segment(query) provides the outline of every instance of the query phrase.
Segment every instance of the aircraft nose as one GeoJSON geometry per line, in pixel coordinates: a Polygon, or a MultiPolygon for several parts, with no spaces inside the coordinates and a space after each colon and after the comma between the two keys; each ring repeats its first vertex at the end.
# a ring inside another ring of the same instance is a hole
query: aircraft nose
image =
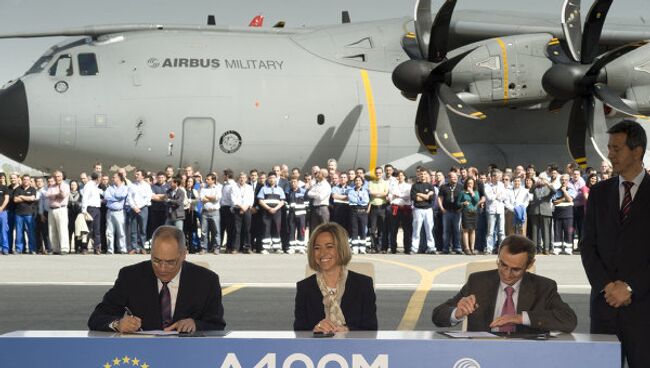
{"type": "Polygon", "coordinates": [[[22,162],[26,157],[28,151],[30,134],[29,127],[29,117],[25,87],[22,81],[18,81],[6,88],[0,90],[0,153],[15,161],[22,162]]]}

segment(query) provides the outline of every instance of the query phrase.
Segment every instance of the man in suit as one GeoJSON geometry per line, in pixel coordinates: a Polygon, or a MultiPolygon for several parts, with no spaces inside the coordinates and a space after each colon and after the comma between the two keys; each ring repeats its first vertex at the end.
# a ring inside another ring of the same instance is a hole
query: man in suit
{"type": "Polygon", "coordinates": [[[458,324],[468,317],[468,331],[522,332],[560,331],[569,333],[575,329],[577,322],[576,314],[561,298],[557,291],[557,285],[553,280],[527,272],[534,265],[536,251],[535,244],[525,237],[518,235],[509,235],[500,246],[496,270],[477,272],[470,275],[468,281],[457,295],[435,308],[432,317],[433,322],[440,327],[447,327],[458,324]]]}
{"type": "Polygon", "coordinates": [[[580,244],[582,262],[592,288],[590,301],[591,333],[604,334],[616,334],[622,343],[622,353],[627,360],[630,368],[647,367],[650,361],[650,351],[647,347],[646,335],[650,328],[650,247],[647,240],[650,223],[650,177],[643,168],[643,157],[646,150],[647,140],[645,131],[637,122],[623,121],[609,129],[608,156],[618,176],[594,185],[590,190],[584,227],[584,236],[580,244]]]}
{"type": "Polygon", "coordinates": [[[95,308],[88,321],[88,327],[92,330],[132,333],[139,330],[161,330],[189,333],[199,330],[223,330],[225,326],[221,289],[218,276],[212,271],[185,261],[186,251],[184,233],[173,226],[161,226],[154,232],[152,241],[151,260],[122,268],[114,285],[104,296],[102,302],[95,308]]]}
{"type": "Polygon", "coordinates": [[[171,181],[170,187],[167,191],[167,197],[166,201],[167,209],[167,217],[166,224],[169,225],[175,226],[182,231],[185,217],[185,208],[184,208],[186,197],[185,189],[181,187],[181,177],[174,177],[171,181]]]}

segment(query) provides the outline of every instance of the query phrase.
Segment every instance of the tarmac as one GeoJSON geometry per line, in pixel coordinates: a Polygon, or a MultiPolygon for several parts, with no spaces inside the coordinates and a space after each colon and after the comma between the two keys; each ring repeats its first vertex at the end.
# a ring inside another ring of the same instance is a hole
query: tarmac
{"type": "MultiPolygon", "coordinates": [[[[111,287],[121,267],[149,259],[149,255],[72,255],[54,256],[32,255],[0,256],[0,334],[16,330],[85,330],[88,317],[105,292],[111,287]]],[[[208,255],[188,255],[187,261],[200,263],[219,274],[222,286],[225,319],[229,330],[292,330],[295,283],[305,277],[307,260],[305,255],[256,254],[208,255]]],[[[353,262],[370,262],[374,267],[379,325],[380,330],[438,330],[431,322],[431,313],[434,307],[456,293],[464,283],[466,263],[478,261],[496,261],[496,256],[374,254],[353,256],[353,262]]],[[[590,287],[579,256],[537,256],[536,273],[554,279],[562,297],[578,314],[577,332],[588,332],[589,326],[588,308],[590,287]]]]}

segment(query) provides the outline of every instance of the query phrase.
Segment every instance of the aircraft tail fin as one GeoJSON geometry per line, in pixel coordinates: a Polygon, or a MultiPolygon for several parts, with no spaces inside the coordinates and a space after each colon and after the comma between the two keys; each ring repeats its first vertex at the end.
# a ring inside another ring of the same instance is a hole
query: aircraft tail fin
{"type": "Polygon", "coordinates": [[[261,27],[263,26],[264,16],[260,14],[259,14],[252,19],[249,24],[249,27],[261,27]]]}

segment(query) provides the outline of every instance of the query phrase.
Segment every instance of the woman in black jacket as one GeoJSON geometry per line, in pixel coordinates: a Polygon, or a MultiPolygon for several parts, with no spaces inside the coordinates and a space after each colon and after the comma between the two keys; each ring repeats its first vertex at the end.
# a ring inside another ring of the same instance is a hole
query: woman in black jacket
{"type": "Polygon", "coordinates": [[[377,330],[376,299],[372,278],[347,270],[346,266],[351,261],[351,255],[347,232],[339,225],[335,223],[326,223],[317,227],[310,237],[308,248],[308,256],[309,266],[317,273],[297,283],[297,291],[295,300],[294,321],[294,330],[312,330],[316,332],[343,332],[351,330],[377,330]]]}

